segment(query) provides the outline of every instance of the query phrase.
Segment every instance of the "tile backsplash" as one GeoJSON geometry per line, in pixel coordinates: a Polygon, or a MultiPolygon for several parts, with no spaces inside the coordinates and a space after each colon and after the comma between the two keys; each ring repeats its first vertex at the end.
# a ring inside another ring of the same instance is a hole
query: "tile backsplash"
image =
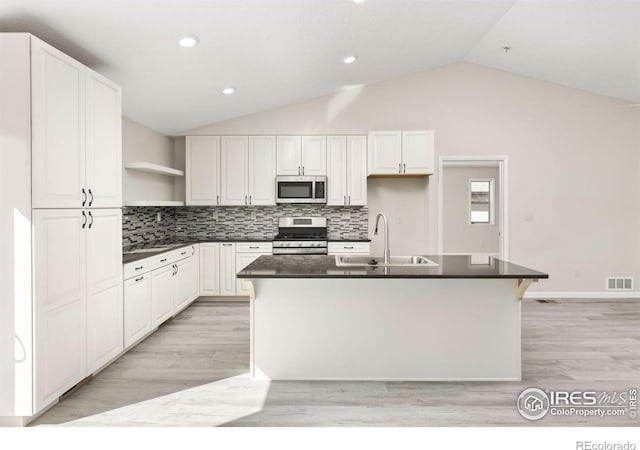
{"type": "Polygon", "coordinates": [[[123,212],[123,245],[127,247],[153,241],[172,239],[186,240],[253,239],[271,239],[277,234],[279,217],[304,216],[327,217],[328,239],[368,239],[368,207],[353,207],[317,205],[278,205],[273,206],[229,207],[124,207],[123,212]],[[161,213],[161,221],[157,222],[157,213],[161,213]]]}

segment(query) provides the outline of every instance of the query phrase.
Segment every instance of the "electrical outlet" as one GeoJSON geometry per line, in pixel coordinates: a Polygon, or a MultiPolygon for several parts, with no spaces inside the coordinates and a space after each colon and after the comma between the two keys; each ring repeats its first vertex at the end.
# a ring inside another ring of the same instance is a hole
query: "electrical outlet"
{"type": "Polygon", "coordinates": [[[162,219],[161,213],[159,211],[156,216],[156,219],[157,223],[160,223],[162,219]]]}
{"type": "Polygon", "coordinates": [[[342,219],[349,220],[351,219],[351,211],[347,209],[346,209],[342,211],[342,219]]]}

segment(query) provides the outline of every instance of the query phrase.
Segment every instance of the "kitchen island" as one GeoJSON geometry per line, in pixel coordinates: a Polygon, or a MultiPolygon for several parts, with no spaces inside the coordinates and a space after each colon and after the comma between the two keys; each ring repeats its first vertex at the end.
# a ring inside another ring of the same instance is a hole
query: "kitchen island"
{"type": "Polygon", "coordinates": [[[478,258],[471,256],[426,256],[434,265],[390,267],[374,266],[338,266],[334,256],[307,255],[303,256],[262,256],[236,275],[250,282],[252,292],[250,309],[251,373],[253,377],[277,380],[473,380],[500,381],[521,379],[521,299],[529,283],[549,277],[543,273],[494,258],[478,258]]]}

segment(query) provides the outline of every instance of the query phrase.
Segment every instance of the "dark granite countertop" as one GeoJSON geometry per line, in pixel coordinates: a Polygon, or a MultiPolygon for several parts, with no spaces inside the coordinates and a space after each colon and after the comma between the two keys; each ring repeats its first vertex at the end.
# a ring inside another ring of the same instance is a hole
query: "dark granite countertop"
{"type": "Polygon", "coordinates": [[[340,267],[336,265],[334,256],[314,255],[278,255],[274,256],[261,256],[237,274],[237,278],[456,278],[519,279],[523,278],[540,279],[548,278],[547,274],[495,258],[490,258],[487,264],[477,264],[477,260],[472,261],[470,255],[424,255],[439,266],[413,267],[340,267]]]}
{"type": "Polygon", "coordinates": [[[131,245],[123,249],[123,264],[134,262],[151,257],[183,247],[190,245],[208,242],[272,242],[273,239],[258,238],[252,239],[253,238],[240,237],[242,238],[214,239],[207,238],[186,240],[177,239],[165,240],[161,240],[131,245]],[[129,253],[127,252],[143,249],[152,249],[154,248],[161,248],[163,249],[155,252],[129,253]]]}
{"type": "Polygon", "coordinates": [[[365,238],[356,238],[350,239],[346,238],[342,239],[328,239],[328,242],[362,242],[366,243],[371,242],[371,239],[365,238]]]}

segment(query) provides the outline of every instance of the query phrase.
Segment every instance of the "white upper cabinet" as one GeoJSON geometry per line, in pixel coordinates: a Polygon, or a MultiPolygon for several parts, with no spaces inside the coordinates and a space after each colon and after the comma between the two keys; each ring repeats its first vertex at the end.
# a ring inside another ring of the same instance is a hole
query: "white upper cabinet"
{"type": "Polygon", "coordinates": [[[429,175],[434,173],[434,131],[426,130],[424,131],[374,131],[369,133],[368,150],[368,175],[402,175],[406,174],[423,175],[429,175]]]}
{"type": "Polygon", "coordinates": [[[365,136],[347,136],[347,204],[354,206],[362,206],[367,205],[367,140],[365,136]]]}
{"type": "Polygon", "coordinates": [[[399,131],[378,131],[369,133],[368,142],[369,147],[368,156],[368,174],[400,174],[402,161],[402,133],[399,131]]]}
{"type": "Polygon", "coordinates": [[[301,175],[301,151],[302,145],[300,136],[277,136],[277,175],[301,175]]]}
{"type": "Polygon", "coordinates": [[[277,136],[277,175],[303,175],[314,176],[327,174],[327,140],[325,136],[277,136]]]}
{"type": "Polygon", "coordinates": [[[120,87],[93,71],[87,69],[86,75],[86,183],[89,199],[87,206],[94,208],[114,208],[122,206],[122,148],[121,125],[122,121],[121,108],[121,91],[120,87]]]}
{"type": "Polygon", "coordinates": [[[221,169],[220,173],[221,187],[221,205],[248,205],[248,163],[249,159],[248,144],[248,137],[244,136],[223,136],[221,139],[221,169]]]}
{"type": "Polygon", "coordinates": [[[327,136],[327,174],[328,178],[327,195],[327,205],[347,205],[347,140],[346,136],[327,136]]]}
{"type": "Polygon", "coordinates": [[[248,188],[249,200],[249,204],[254,205],[275,205],[275,185],[276,163],[276,138],[273,136],[251,136],[249,139],[249,153],[248,176],[249,190],[248,188]]]}
{"type": "Polygon", "coordinates": [[[123,283],[122,260],[122,213],[120,209],[96,209],[87,211],[86,242],[87,336],[87,356],[88,372],[92,373],[118,355],[123,349],[123,283]]]}
{"type": "Polygon", "coordinates": [[[327,141],[328,192],[327,205],[346,205],[361,206],[367,204],[367,160],[366,137],[362,136],[328,136],[327,141]]]}
{"type": "Polygon", "coordinates": [[[31,36],[32,112],[33,198],[33,208],[121,207],[122,203],[121,186],[121,95],[120,88],[63,53],[36,38],[31,36]]]}
{"type": "Polygon", "coordinates": [[[304,175],[314,176],[325,175],[327,174],[327,151],[326,149],[327,141],[325,136],[302,136],[302,148],[300,164],[301,164],[301,174],[304,175]]]}
{"type": "Polygon", "coordinates": [[[186,154],[185,158],[186,168],[186,186],[185,190],[186,198],[186,205],[220,205],[220,150],[221,140],[219,136],[186,136],[186,154]]]}
{"type": "Polygon", "coordinates": [[[403,174],[415,174],[426,175],[434,173],[435,158],[434,151],[434,135],[433,131],[403,131],[402,136],[403,170],[403,174]]]}
{"type": "Polygon", "coordinates": [[[47,44],[32,37],[31,42],[32,112],[32,199],[34,208],[71,208],[82,207],[86,203],[85,122],[85,93],[84,66],[68,56],[47,44]]]}

